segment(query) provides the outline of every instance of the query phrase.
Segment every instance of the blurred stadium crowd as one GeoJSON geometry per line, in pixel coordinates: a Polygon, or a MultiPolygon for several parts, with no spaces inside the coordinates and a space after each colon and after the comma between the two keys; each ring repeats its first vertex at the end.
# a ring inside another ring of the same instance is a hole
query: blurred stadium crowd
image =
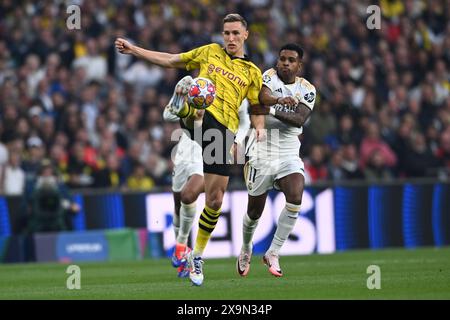
{"type": "MultiPolygon", "coordinates": [[[[387,179],[421,177],[449,178],[450,174],[450,6],[448,2],[436,0],[326,1],[237,0],[231,1],[198,0],[150,1],[139,0],[109,1],[5,1],[0,2],[0,160],[1,192],[5,194],[21,194],[26,180],[34,178],[43,158],[51,158],[69,188],[119,187],[149,191],[157,186],[170,187],[172,166],[171,153],[174,143],[170,135],[179,125],[163,122],[162,112],[182,71],[161,69],[117,52],[113,46],[115,37],[125,37],[146,48],[175,53],[185,51],[210,42],[221,42],[222,17],[227,13],[238,12],[248,20],[250,35],[245,48],[251,58],[263,71],[274,65],[279,47],[288,42],[298,43],[305,49],[304,76],[317,87],[318,95],[315,109],[302,137],[301,155],[305,162],[310,182],[355,179],[387,179]],[[367,7],[372,4],[380,5],[382,15],[381,30],[369,30],[366,25],[367,7]],[[81,9],[81,30],[69,30],[66,26],[68,4],[78,4],[81,9]]],[[[234,181],[243,181],[237,168],[234,181]]]]}

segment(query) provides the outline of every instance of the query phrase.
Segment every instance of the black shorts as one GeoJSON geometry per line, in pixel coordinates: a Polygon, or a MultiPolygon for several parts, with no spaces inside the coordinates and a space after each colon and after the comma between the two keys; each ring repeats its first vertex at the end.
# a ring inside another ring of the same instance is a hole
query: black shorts
{"type": "Polygon", "coordinates": [[[192,129],[187,127],[180,118],[180,125],[186,132],[191,139],[195,141],[202,147],[203,153],[203,172],[225,176],[229,176],[231,168],[232,156],[230,152],[233,144],[235,136],[234,133],[227,128],[215,119],[209,112],[205,111],[201,128],[192,129]]]}
{"type": "Polygon", "coordinates": [[[202,139],[203,161],[203,172],[225,176],[230,176],[231,165],[233,158],[231,151],[232,146],[234,142],[235,134],[230,130],[219,122],[207,111],[204,114],[202,126],[202,139]]]}

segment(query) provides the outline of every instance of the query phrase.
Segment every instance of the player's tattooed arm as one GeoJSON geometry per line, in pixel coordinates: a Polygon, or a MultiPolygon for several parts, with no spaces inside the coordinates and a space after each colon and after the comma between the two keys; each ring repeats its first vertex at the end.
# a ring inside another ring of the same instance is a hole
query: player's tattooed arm
{"type": "Polygon", "coordinates": [[[294,126],[299,127],[303,126],[303,125],[308,118],[312,110],[303,103],[298,103],[298,100],[292,97],[277,97],[272,95],[272,91],[267,87],[263,85],[259,95],[259,99],[261,103],[261,105],[251,107],[250,111],[252,115],[268,115],[270,112],[270,106],[277,104],[282,105],[288,107],[295,107],[294,112],[288,112],[279,110],[275,110],[274,116],[281,121],[294,126]]]}
{"type": "MultiPolygon", "coordinates": [[[[311,110],[303,103],[300,103],[295,107],[294,112],[290,112],[278,110],[275,110],[275,117],[281,121],[294,126],[299,127],[303,126],[303,125],[311,114],[311,110]]],[[[270,107],[266,105],[260,105],[256,106],[252,106],[250,111],[252,115],[268,115],[270,112],[270,107]]]]}
{"type": "Polygon", "coordinates": [[[294,126],[298,127],[302,127],[310,115],[311,113],[311,109],[301,102],[300,104],[298,104],[294,111],[295,112],[286,112],[278,110],[275,111],[275,118],[279,119],[281,121],[294,126]]]}

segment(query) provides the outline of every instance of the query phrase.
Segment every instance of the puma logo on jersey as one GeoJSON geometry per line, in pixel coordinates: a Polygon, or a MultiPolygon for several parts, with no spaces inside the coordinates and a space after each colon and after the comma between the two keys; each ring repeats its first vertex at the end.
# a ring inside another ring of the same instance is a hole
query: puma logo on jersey
{"type": "Polygon", "coordinates": [[[243,73],[247,76],[249,75],[249,68],[245,66],[246,67],[242,67],[241,69],[243,73]]]}

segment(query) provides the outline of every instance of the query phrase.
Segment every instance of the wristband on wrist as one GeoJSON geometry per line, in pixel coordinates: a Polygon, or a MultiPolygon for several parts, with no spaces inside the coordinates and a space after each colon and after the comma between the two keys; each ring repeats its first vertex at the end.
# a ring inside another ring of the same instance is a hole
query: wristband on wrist
{"type": "Polygon", "coordinates": [[[270,115],[275,116],[276,112],[276,110],[272,105],[269,109],[269,114],[272,114],[270,115]]]}

